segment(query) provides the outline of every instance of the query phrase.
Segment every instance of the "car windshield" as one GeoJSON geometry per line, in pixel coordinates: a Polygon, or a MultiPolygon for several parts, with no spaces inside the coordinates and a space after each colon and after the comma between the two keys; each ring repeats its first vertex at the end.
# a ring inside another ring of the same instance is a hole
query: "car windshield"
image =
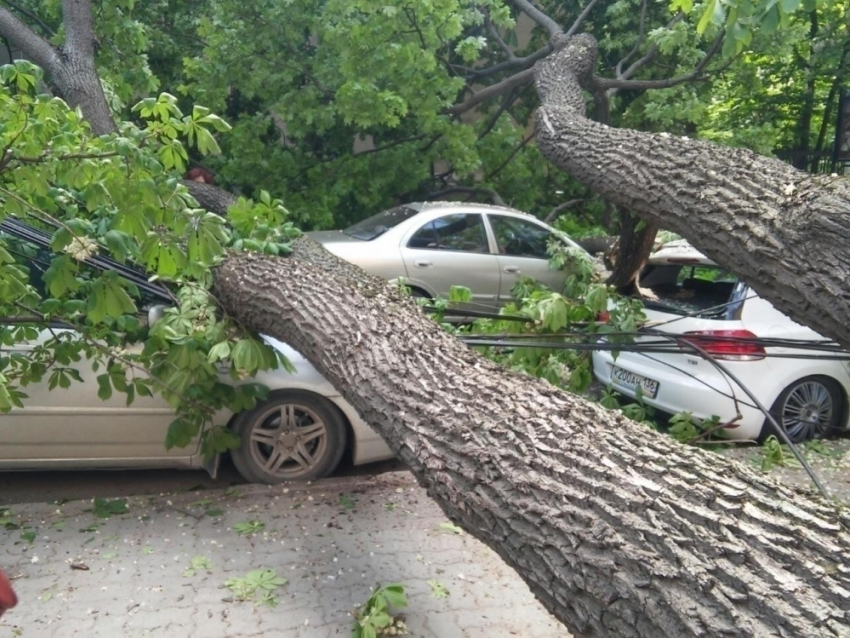
{"type": "Polygon", "coordinates": [[[380,213],[359,222],[343,230],[343,233],[354,238],[369,241],[373,240],[380,236],[395,226],[417,214],[419,211],[410,207],[404,206],[400,206],[380,213]]]}
{"type": "Polygon", "coordinates": [[[729,302],[737,302],[745,286],[738,277],[714,265],[665,263],[667,264],[649,264],[640,275],[640,288],[649,289],[656,299],[644,299],[647,307],[678,314],[731,319],[738,304],[729,302]]]}

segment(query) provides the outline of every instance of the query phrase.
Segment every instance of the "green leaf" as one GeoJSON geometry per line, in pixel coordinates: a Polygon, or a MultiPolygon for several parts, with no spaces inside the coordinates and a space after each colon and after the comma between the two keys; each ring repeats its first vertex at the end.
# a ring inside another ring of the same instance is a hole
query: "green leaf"
{"type": "Polygon", "coordinates": [[[472,300],[472,293],[469,287],[452,285],[450,289],[449,294],[449,301],[454,302],[468,302],[472,300]]]}
{"type": "Polygon", "coordinates": [[[207,460],[215,454],[222,453],[236,449],[240,446],[241,440],[237,434],[228,427],[219,425],[206,429],[203,434],[202,449],[203,455],[207,460]]]}
{"type": "Polygon", "coordinates": [[[718,0],[709,0],[697,25],[697,33],[701,35],[704,34],[708,27],[712,22],[712,18],[714,17],[716,9],[719,3],[718,0]]]}
{"type": "Polygon", "coordinates": [[[607,309],[608,299],[608,291],[606,286],[601,284],[594,284],[596,285],[591,285],[585,299],[585,303],[594,314],[605,311],[607,309]]]}
{"type": "Polygon", "coordinates": [[[391,584],[383,587],[381,592],[389,605],[397,609],[405,608],[408,604],[406,596],[404,592],[404,587],[400,584],[391,584]]]}
{"type": "Polygon", "coordinates": [[[104,401],[108,400],[112,395],[112,387],[109,374],[104,373],[97,376],[98,388],[98,398],[104,401]]]}
{"type": "Polygon", "coordinates": [[[225,341],[216,344],[210,348],[207,359],[211,363],[222,360],[226,360],[230,356],[231,350],[230,342],[225,341]]]}
{"type": "Polygon", "coordinates": [[[66,291],[74,292],[78,290],[80,286],[76,278],[78,271],[78,264],[67,255],[56,256],[51,262],[51,265],[45,272],[43,276],[44,280],[47,285],[48,290],[53,297],[61,297],[66,291]]]}
{"type": "Polygon", "coordinates": [[[543,327],[554,332],[559,331],[568,325],[568,313],[569,307],[566,299],[560,295],[552,294],[550,298],[541,303],[540,306],[542,313],[542,323],[543,327]]]}
{"type": "Polygon", "coordinates": [[[168,451],[175,447],[182,448],[187,446],[191,442],[195,435],[197,429],[184,419],[178,417],[169,426],[166,436],[165,446],[168,451]]]}
{"type": "Polygon", "coordinates": [[[111,500],[95,497],[93,511],[97,518],[106,519],[113,515],[119,515],[130,512],[125,499],[117,499],[111,500]]]}

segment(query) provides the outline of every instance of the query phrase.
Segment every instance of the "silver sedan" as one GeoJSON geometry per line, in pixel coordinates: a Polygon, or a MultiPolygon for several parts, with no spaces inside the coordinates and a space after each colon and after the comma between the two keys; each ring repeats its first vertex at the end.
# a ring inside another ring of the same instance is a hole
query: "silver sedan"
{"type": "Polygon", "coordinates": [[[494,311],[511,300],[511,290],[521,277],[531,277],[558,291],[562,290],[568,272],[550,269],[547,249],[550,241],[556,240],[583,251],[575,242],[532,216],[509,208],[452,202],[431,202],[402,205],[375,215],[344,230],[311,232],[309,236],[323,244],[329,251],[375,275],[408,285],[416,296],[447,298],[452,285],[465,286],[472,291],[472,303],[464,305],[464,309],[494,311]]]}
{"type": "MultiPolygon", "coordinates": [[[[117,394],[102,402],[98,396],[98,374],[87,361],[74,366],[82,379],[68,386],[50,388],[49,375],[23,388],[28,396],[22,408],[0,415],[0,471],[99,468],[203,468],[214,471],[218,458],[205,462],[201,454],[198,438],[184,448],[165,449],[166,434],[176,414],[161,396],[147,397],[138,395],[129,406],[124,395],[117,394]]],[[[306,359],[284,344],[267,337],[267,342],[286,356],[297,370],[293,375],[280,368],[264,372],[249,380],[266,385],[271,394],[254,408],[238,414],[218,413],[215,423],[228,426],[241,438],[241,447],[230,454],[239,472],[250,482],[276,483],[281,481],[315,479],[332,473],[346,453],[354,465],[391,458],[392,454],[381,437],[360,419],[356,411],[306,359]]],[[[15,244],[13,251],[21,266],[28,269],[32,285],[42,287],[41,275],[50,263],[50,235],[18,221],[0,221],[0,234],[15,244]]],[[[148,280],[147,275],[99,255],[85,262],[93,270],[116,270],[142,290],[141,305],[149,307],[148,324],[160,316],[162,305],[171,303],[171,298],[161,286],[148,280]]],[[[28,354],[39,343],[69,329],[54,325],[32,339],[0,347],[0,357],[28,354]]],[[[222,381],[231,383],[225,369],[221,370],[222,381]]]]}

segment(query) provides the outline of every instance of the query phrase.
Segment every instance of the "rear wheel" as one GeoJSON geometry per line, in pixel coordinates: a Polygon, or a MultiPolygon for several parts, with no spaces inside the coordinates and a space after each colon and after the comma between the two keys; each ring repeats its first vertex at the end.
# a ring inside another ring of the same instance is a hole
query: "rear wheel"
{"type": "Polygon", "coordinates": [[[410,292],[411,296],[415,299],[419,298],[424,299],[431,299],[431,297],[428,293],[423,290],[419,288],[414,287],[410,287],[410,292]]]}
{"type": "Polygon", "coordinates": [[[344,452],[346,444],[346,427],[340,413],[324,398],[305,391],[285,391],[272,393],[268,399],[251,410],[238,416],[233,428],[241,441],[240,447],[231,454],[236,468],[245,479],[251,482],[273,484],[287,481],[312,480],[325,477],[336,469],[344,452]]]}
{"type": "MultiPolygon", "coordinates": [[[[841,386],[833,379],[822,376],[811,376],[799,380],[791,384],[782,392],[774,403],[770,412],[793,442],[801,442],[824,437],[839,431],[843,410],[844,396],[841,386]]],[[[773,433],[773,427],[766,421],[762,431],[762,439],[773,433]]]]}

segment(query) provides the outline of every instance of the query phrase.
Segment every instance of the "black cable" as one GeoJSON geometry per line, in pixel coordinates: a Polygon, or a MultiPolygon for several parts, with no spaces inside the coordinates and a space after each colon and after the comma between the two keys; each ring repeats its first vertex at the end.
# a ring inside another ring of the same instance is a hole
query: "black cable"
{"type": "Polygon", "coordinates": [[[691,343],[685,343],[738,385],[750,398],[764,414],[778,436],[791,450],[798,461],[810,477],[827,502],[832,500],[828,492],[813,469],[804,456],[769,411],[747,387],[741,383],[740,379],[717,361],[706,351],[691,343]]]}

